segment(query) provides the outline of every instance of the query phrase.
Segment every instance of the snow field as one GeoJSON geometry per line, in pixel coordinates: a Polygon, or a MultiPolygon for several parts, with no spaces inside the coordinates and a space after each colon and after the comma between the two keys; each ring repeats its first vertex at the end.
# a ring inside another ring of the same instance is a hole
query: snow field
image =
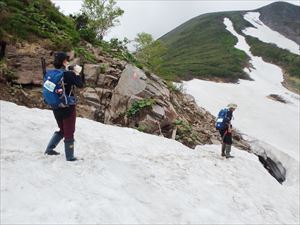
{"type": "Polygon", "coordinates": [[[298,185],[282,186],[265,170],[254,155],[233,148],[233,155],[237,156],[232,160],[226,160],[219,157],[220,145],[198,146],[194,151],[175,141],[142,133],[132,129],[105,125],[86,119],[78,118],[76,135],[75,154],[85,160],[74,162],[65,162],[62,142],[57,149],[63,154],[55,157],[43,156],[43,152],[52,133],[57,128],[51,111],[46,110],[32,109],[1,101],[1,223],[28,223],[32,224],[59,223],[89,224],[94,223],[239,223],[299,223],[298,185]]]}

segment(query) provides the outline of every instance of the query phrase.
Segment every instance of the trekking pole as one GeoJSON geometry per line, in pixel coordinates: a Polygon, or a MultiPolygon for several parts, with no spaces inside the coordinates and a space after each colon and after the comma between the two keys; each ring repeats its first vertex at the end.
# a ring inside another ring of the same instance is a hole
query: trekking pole
{"type": "Polygon", "coordinates": [[[44,57],[41,57],[42,70],[43,74],[43,79],[46,73],[46,62],[44,57]]]}
{"type": "Polygon", "coordinates": [[[1,40],[0,43],[0,61],[3,57],[4,59],[6,46],[7,43],[6,42],[1,40]]]}
{"type": "Polygon", "coordinates": [[[83,84],[85,84],[85,78],[84,69],[85,63],[83,63],[81,72],[80,73],[81,79],[83,84]]]}

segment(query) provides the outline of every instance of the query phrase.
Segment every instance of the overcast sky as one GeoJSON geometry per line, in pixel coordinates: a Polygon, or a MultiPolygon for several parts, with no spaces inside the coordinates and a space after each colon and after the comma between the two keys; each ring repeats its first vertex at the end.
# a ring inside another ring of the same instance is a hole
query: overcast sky
{"type": "MultiPolygon", "coordinates": [[[[212,0],[208,1],[200,0],[196,0],[192,1],[188,0],[179,0],[175,1],[169,0],[164,1],[160,0],[155,1],[145,0],[117,0],[117,5],[125,11],[123,15],[120,19],[120,24],[109,31],[105,39],[109,39],[115,37],[122,39],[126,37],[131,40],[135,38],[137,33],[144,32],[150,33],[156,39],[183,23],[192,18],[201,14],[212,12],[238,10],[250,10],[258,8],[276,1],[272,0],[263,0],[259,1],[251,0],[247,1],[241,0],[234,0],[230,1],[224,0],[212,0]]],[[[79,12],[81,7],[82,1],[80,0],[50,0],[60,7],[60,11],[67,15],[71,13],[79,12]]],[[[288,2],[296,5],[300,5],[299,0],[287,1],[288,2]]]]}

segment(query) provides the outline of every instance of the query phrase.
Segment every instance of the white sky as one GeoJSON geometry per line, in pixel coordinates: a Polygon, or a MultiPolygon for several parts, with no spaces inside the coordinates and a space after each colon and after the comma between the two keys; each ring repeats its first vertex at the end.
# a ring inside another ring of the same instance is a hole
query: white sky
{"type": "MultiPolygon", "coordinates": [[[[120,25],[111,29],[105,39],[109,39],[115,37],[122,39],[126,37],[132,40],[135,38],[137,33],[144,32],[150,33],[156,39],[183,23],[192,18],[199,15],[210,12],[240,10],[250,10],[255,9],[276,1],[271,0],[251,1],[247,1],[235,0],[231,1],[221,0],[218,1],[214,0],[208,1],[196,0],[192,1],[186,0],[173,1],[169,0],[165,1],[159,1],[119,0],[117,2],[119,7],[123,9],[125,12],[120,20],[120,25]]],[[[50,0],[60,7],[60,8],[63,13],[68,14],[80,11],[82,0],[50,0]]],[[[300,5],[299,1],[285,1],[296,5],[300,5]]]]}

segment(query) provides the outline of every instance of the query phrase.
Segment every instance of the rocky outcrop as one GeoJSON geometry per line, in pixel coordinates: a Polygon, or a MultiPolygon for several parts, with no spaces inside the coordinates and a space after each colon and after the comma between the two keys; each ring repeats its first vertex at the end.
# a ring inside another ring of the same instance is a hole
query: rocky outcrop
{"type": "Polygon", "coordinates": [[[39,57],[44,57],[49,64],[52,64],[52,55],[51,57],[52,52],[47,50],[43,48],[37,44],[29,44],[25,42],[23,43],[11,44],[7,45],[6,51],[7,51],[6,55],[7,63],[14,73],[16,77],[14,81],[15,83],[23,85],[42,85],[43,75],[41,64],[41,58],[39,57]]]}
{"type": "Polygon", "coordinates": [[[116,123],[124,124],[131,127],[135,127],[149,133],[160,134],[164,130],[168,137],[171,137],[172,127],[173,129],[173,123],[177,117],[177,113],[170,102],[170,93],[166,85],[153,74],[146,75],[143,71],[132,65],[128,65],[121,75],[121,77],[113,93],[109,107],[105,114],[105,123],[115,124],[116,123]],[[134,102],[140,102],[138,101],[152,102],[146,107],[137,108],[137,112],[133,115],[128,114],[128,110],[132,107],[134,102]]]}

